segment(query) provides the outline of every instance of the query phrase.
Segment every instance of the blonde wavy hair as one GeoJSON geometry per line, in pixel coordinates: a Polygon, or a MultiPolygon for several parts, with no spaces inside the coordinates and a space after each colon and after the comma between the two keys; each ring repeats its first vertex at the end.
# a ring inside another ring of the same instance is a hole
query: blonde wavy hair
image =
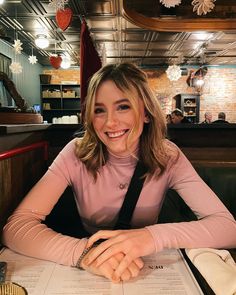
{"type": "Polygon", "coordinates": [[[120,89],[129,100],[133,109],[135,114],[136,122],[129,135],[127,142],[127,148],[129,147],[129,143],[138,128],[139,116],[138,100],[140,99],[144,102],[145,113],[149,122],[144,124],[143,132],[140,137],[138,157],[148,169],[148,174],[153,175],[160,175],[164,172],[171,154],[176,153],[176,149],[165,141],[167,131],[166,126],[166,120],[158,101],[148,84],[147,78],[146,74],[135,65],[131,63],[123,63],[119,64],[108,64],[94,74],[89,83],[88,92],[86,99],[85,124],[85,133],[82,139],[78,140],[76,144],[76,155],[85,165],[89,172],[96,178],[100,168],[106,163],[108,155],[106,147],[101,141],[94,130],[93,122],[96,94],[100,85],[106,81],[113,81],[118,89],[120,89]]]}

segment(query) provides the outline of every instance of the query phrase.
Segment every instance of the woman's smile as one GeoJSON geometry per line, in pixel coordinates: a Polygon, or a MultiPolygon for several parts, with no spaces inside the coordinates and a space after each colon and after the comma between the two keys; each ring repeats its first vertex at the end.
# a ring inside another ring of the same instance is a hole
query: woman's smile
{"type": "Polygon", "coordinates": [[[128,133],[128,129],[119,131],[111,132],[105,132],[109,138],[115,139],[118,138],[122,137],[127,131],[128,133]]]}

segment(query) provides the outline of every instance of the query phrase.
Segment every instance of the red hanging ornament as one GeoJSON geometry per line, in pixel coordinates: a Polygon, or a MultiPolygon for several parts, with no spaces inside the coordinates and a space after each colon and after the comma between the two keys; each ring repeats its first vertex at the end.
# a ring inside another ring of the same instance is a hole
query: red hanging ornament
{"type": "Polygon", "coordinates": [[[58,27],[62,29],[64,31],[68,28],[71,22],[73,14],[72,10],[69,8],[65,8],[67,9],[61,9],[57,10],[56,15],[56,20],[58,27]]]}
{"type": "Polygon", "coordinates": [[[61,64],[62,60],[61,56],[52,56],[49,58],[50,62],[50,63],[52,66],[53,67],[56,69],[59,69],[61,64]]]}

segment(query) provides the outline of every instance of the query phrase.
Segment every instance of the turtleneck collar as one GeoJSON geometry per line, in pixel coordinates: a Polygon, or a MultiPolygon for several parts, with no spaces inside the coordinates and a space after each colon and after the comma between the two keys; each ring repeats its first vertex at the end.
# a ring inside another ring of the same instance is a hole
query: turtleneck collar
{"type": "Polygon", "coordinates": [[[126,156],[120,156],[113,154],[112,153],[108,151],[108,162],[111,164],[113,164],[118,165],[116,164],[123,165],[136,165],[138,158],[137,159],[138,152],[138,148],[134,153],[126,156]]]}

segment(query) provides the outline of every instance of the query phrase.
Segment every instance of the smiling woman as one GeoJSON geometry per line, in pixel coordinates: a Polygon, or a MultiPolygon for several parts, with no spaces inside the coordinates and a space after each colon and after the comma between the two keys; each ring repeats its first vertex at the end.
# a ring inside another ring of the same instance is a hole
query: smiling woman
{"type": "Polygon", "coordinates": [[[180,149],[166,138],[166,122],[157,99],[149,86],[146,74],[135,65],[128,63],[108,64],[95,73],[89,84],[85,117],[86,130],[83,137],[74,139],[64,147],[42,178],[28,194],[9,219],[7,224],[4,228],[3,239],[4,244],[16,251],[26,255],[57,262],[61,264],[70,265],[107,278],[113,282],[126,281],[138,276],[144,264],[142,257],[169,248],[197,248],[201,247],[230,248],[236,247],[236,221],[220,200],[198,175],[180,149]],[[72,187],[78,210],[82,223],[79,230],[93,236],[88,239],[81,235],[77,238],[57,233],[42,223],[52,210],[67,187],[72,187]],[[174,189],[196,215],[196,220],[192,222],[157,224],[160,210],[165,198],[166,192],[170,188],[174,189]],[[138,187],[141,180],[145,180],[137,202],[134,206],[130,199],[128,205],[129,229],[117,229],[116,225],[122,211],[123,205],[131,186],[138,187]],[[137,181],[132,182],[140,165],[143,169],[139,172],[137,181]]]}

